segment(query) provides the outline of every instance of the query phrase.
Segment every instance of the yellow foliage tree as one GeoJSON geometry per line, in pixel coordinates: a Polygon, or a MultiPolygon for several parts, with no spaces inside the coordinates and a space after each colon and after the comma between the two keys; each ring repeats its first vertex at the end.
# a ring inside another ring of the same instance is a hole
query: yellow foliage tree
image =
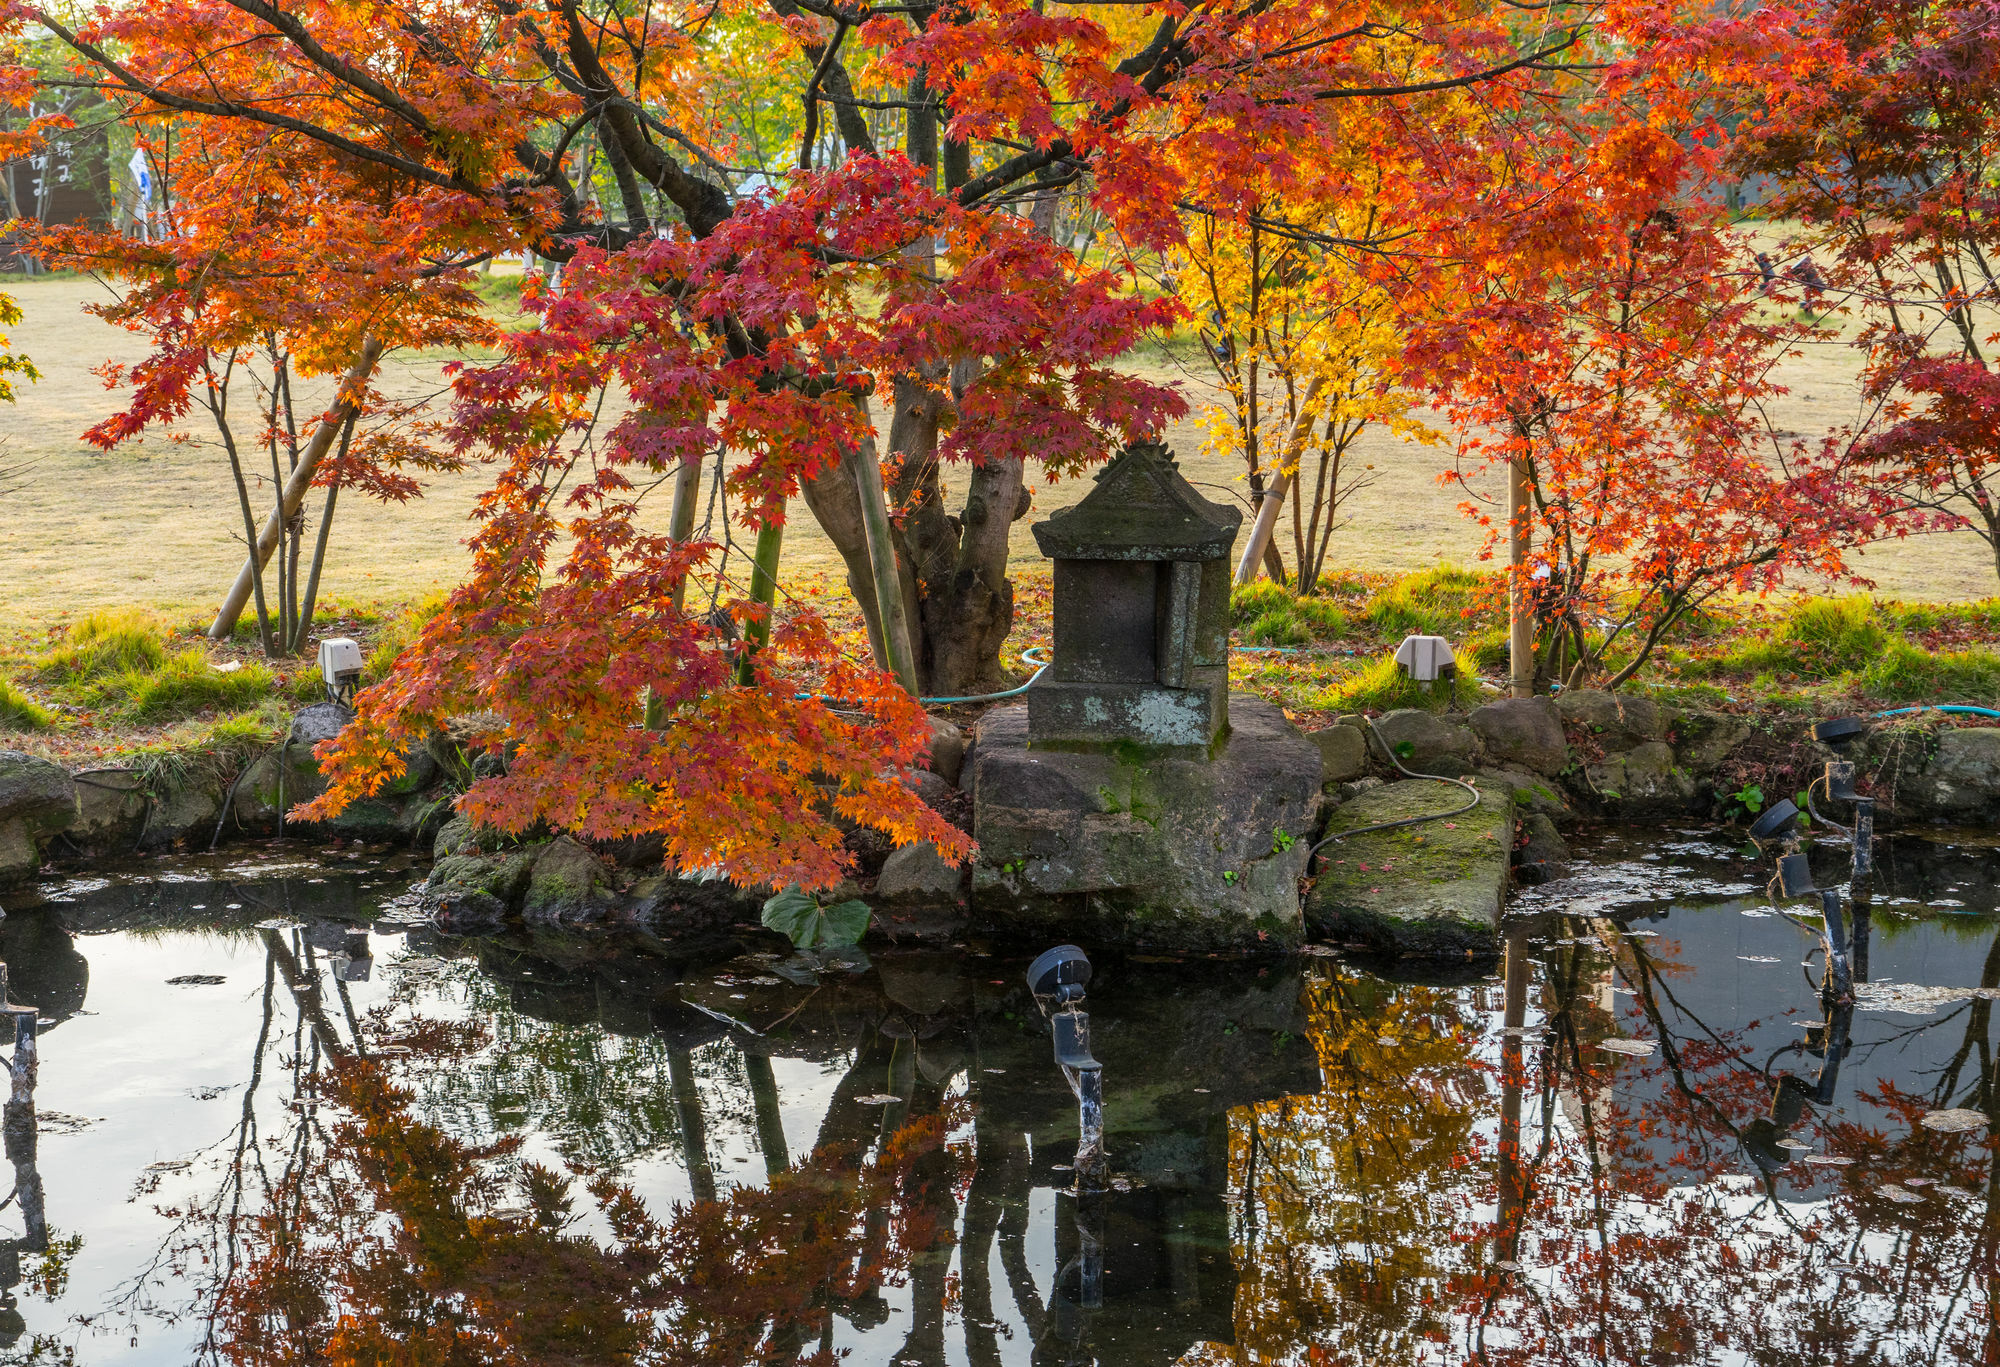
{"type": "Polygon", "coordinates": [[[1347,498],[1373,481],[1373,464],[1356,464],[1355,443],[1375,423],[1427,445],[1439,438],[1413,414],[1418,398],[1395,377],[1400,341],[1389,294],[1339,251],[1338,242],[1365,240],[1379,233],[1379,169],[1359,182],[1331,171],[1316,197],[1289,193],[1250,208],[1239,223],[1208,216],[1191,225],[1176,284],[1183,302],[1199,321],[1205,352],[1219,384],[1219,400],[1201,406],[1209,451],[1234,454],[1244,460],[1253,511],[1259,512],[1237,582],[1253,578],[1259,560],[1275,580],[1286,578],[1273,533],[1289,494],[1296,590],[1309,594],[1320,581],[1347,498]],[[1312,235],[1270,226],[1279,218],[1320,223],[1312,235]]]}

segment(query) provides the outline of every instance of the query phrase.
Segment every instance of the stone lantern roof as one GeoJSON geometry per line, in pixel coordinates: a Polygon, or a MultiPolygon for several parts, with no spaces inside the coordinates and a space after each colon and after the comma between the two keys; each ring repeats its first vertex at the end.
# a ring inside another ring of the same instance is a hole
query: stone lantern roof
{"type": "Polygon", "coordinates": [[[1031,528],[1043,555],[1056,560],[1205,561],[1227,556],[1241,522],[1240,510],[1203,498],[1178,471],[1169,447],[1159,442],[1130,445],[1097,474],[1093,490],[1074,506],[1056,512],[1031,528]]]}

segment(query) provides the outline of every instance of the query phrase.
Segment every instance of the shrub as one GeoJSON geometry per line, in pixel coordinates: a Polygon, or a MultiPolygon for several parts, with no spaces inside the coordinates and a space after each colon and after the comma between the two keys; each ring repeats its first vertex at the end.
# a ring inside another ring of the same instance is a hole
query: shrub
{"type": "Polygon", "coordinates": [[[0,730],[24,731],[45,729],[52,725],[53,719],[50,713],[32,700],[9,680],[0,677],[0,730]]]}
{"type": "Polygon", "coordinates": [[[158,620],[135,610],[100,610],[84,617],[68,628],[64,643],[38,658],[34,670],[39,677],[54,683],[84,683],[110,675],[157,669],[167,661],[167,630],[158,620]]]}
{"type": "Polygon", "coordinates": [[[2000,655],[1986,648],[1929,652],[1897,637],[1859,676],[1860,687],[1871,696],[1898,703],[1938,703],[1961,702],[1990,706],[2000,699],[2000,655]]]}
{"type": "Polygon", "coordinates": [[[1422,684],[1411,679],[1389,655],[1357,672],[1329,685],[1312,704],[1319,708],[1338,712],[1389,711],[1404,708],[1440,710],[1452,707],[1470,708],[1479,702],[1480,691],[1476,680],[1462,669],[1450,683],[1422,684]]]}
{"type": "Polygon", "coordinates": [[[1489,579],[1461,566],[1447,564],[1403,577],[1374,594],[1363,611],[1366,620],[1386,635],[1399,636],[1414,634],[1454,636],[1468,629],[1466,619],[1488,592],[1489,579]]]}

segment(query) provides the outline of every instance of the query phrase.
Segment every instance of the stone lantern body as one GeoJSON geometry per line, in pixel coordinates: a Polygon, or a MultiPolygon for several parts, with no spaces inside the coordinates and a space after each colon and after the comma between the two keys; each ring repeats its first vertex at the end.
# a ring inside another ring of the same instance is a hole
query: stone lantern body
{"type": "Polygon", "coordinates": [[[1028,695],[1029,744],[1056,747],[1135,745],[1205,753],[1228,728],[1229,553],[1242,519],[1238,510],[1204,499],[1181,475],[1163,443],[1130,446],[1104,468],[1086,498],[1032,527],[1039,547],[1054,563],[1054,657],[1051,671],[1028,695]]]}

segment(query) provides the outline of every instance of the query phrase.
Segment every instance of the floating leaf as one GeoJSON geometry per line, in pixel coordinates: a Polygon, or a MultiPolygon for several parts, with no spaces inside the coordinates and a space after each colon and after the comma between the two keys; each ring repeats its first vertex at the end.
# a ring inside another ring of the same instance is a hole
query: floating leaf
{"type": "Polygon", "coordinates": [[[1605,1051],[1628,1056],[1649,1056],[1656,1052],[1657,1045],[1654,1041],[1616,1038],[1600,1041],[1597,1047],[1605,1051]]]}
{"type": "Polygon", "coordinates": [[[865,902],[854,899],[823,907],[817,897],[795,890],[789,890],[776,895],[764,902],[761,921],[765,927],[786,935],[800,950],[856,945],[867,931],[871,911],[865,902]]]}
{"type": "Polygon", "coordinates": [[[1924,1198],[1919,1194],[1892,1183],[1886,1183],[1876,1187],[1876,1194],[1895,1204],[1904,1205],[1920,1203],[1924,1198]]]}
{"type": "Polygon", "coordinates": [[[904,1099],[889,1093],[867,1095],[857,1098],[857,1103],[863,1105],[887,1105],[899,1103],[904,1099]]]}
{"type": "Polygon", "coordinates": [[[1855,1162],[1854,1158],[1825,1154],[1814,1154],[1808,1156],[1805,1161],[1810,1165],[1819,1166],[1842,1167],[1851,1165],[1855,1162]]]}
{"type": "Polygon", "coordinates": [[[1985,1128],[1988,1119],[1982,1112],[1963,1108],[1930,1111],[1920,1119],[1919,1124],[1926,1129],[1942,1133],[1965,1133],[1985,1128]]]}

